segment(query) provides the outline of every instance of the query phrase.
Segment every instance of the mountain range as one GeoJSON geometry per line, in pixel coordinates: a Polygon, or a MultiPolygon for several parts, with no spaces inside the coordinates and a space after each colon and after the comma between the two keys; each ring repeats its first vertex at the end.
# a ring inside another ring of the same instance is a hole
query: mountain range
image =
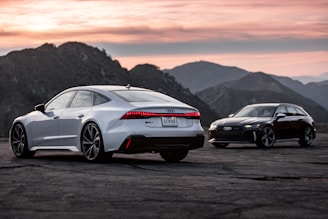
{"type": "Polygon", "coordinates": [[[289,88],[283,85],[269,75],[260,72],[250,74],[238,80],[229,81],[196,93],[196,95],[210,105],[212,109],[220,113],[223,117],[227,117],[230,114],[234,113],[243,106],[250,104],[268,102],[280,102],[293,103],[301,106],[312,115],[315,120],[328,121],[328,117],[327,110],[312,100],[308,99],[289,88]],[[228,102],[230,104],[224,104],[228,102]]]}
{"type": "Polygon", "coordinates": [[[252,73],[236,67],[229,67],[202,61],[183,65],[162,71],[154,65],[148,64],[138,65],[130,70],[123,68],[118,60],[114,60],[103,50],[78,42],[68,42],[57,47],[52,44],[45,44],[37,48],[11,52],[4,56],[0,56],[0,111],[0,136],[7,136],[11,123],[15,117],[24,114],[33,110],[34,105],[45,102],[58,92],[70,87],[82,85],[102,84],[125,85],[129,84],[154,90],[167,94],[200,110],[202,123],[206,127],[214,120],[232,113],[242,106],[250,103],[263,102],[291,102],[303,106],[314,118],[318,122],[328,122],[327,101],[325,97],[327,90],[327,81],[305,84],[287,77],[280,77],[263,73],[252,73]]]}
{"type": "Polygon", "coordinates": [[[125,85],[129,84],[152,89],[167,94],[176,98],[199,109],[201,113],[201,119],[204,126],[207,126],[212,120],[218,116],[216,112],[210,109],[207,104],[194,95],[188,90],[175,81],[174,77],[164,73],[155,66],[151,65],[139,65],[129,71],[121,66],[117,60],[113,60],[105,52],[98,49],[79,42],[69,42],[57,47],[51,44],[45,44],[35,49],[26,49],[19,51],[10,52],[5,56],[0,57],[0,108],[1,112],[0,117],[0,136],[7,136],[11,123],[15,117],[26,113],[32,111],[36,104],[45,102],[60,91],[73,86],[100,84],[125,85]]]}
{"type": "Polygon", "coordinates": [[[198,92],[221,83],[228,81],[239,79],[250,73],[247,71],[236,67],[232,67],[224,66],[214,63],[204,61],[195,62],[189,63],[175,67],[171,69],[164,69],[163,71],[175,77],[178,82],[183,86],[190,89],[192,93],[198,92]]]}
{"type": "Polygon", "coordinates": [[[303,76],[298,76],[292,78],[296,80],[297,80],[303,83],[304,84],[306,84],[312,82],[319,82],[323,81],[328,80],[328,72],[324,73],[320,74],[322,75],[314,76],[307,75],[303,76]]]}
{"type": "MultiPolygon", "coordinates": [[[[163,70],[165,72],[174,76],[179,83],[190,89],[191,92],[196,93],[202,91],[211,87],[219,85],[229,81],[238,80],[248,75],[253,74],[253,72],[249,72],[245,70],[235,67],[224,66],[209,62],[203,61],[189,63],[170,69],[163,70]]],[[[327,96],[328,90],[328,80],[317,82],[313,82],[305,84],[299,81],[292,78],[273,75],[269,75],[281,84],[302,96],[312,100],[323,107],[328,110],[328,100],[327,96]]],[[[260,82],[258,83],[262,84],[265,82],[260,82]]],[[[249,86],[255,86],[253,84],[249,86]]]]}

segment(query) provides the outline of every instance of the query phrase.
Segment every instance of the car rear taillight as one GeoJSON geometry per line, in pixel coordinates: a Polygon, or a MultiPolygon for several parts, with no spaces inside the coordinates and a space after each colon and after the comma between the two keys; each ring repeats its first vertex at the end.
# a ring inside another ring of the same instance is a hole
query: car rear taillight
{"type": "Polygon", "coordinates": [[[189,119],[199,119],[200,117],[200,113],[198,112],[180,113],[157,113],[153,112],[135,111],[131,111],[129,112],[128,112],[121,117],[121,120],[128,119],[140,119],[154,117],[183,117],[189,119]]]}

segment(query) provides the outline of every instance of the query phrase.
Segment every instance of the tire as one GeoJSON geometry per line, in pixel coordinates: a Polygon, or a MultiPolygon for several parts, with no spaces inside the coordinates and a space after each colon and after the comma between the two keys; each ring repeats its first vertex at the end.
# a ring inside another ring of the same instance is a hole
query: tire
{"type": "Polygon", "coordinates": [[[86,124],[82,131],[81,136],[81,149],[86,160],[90,162],[102,163],[103,162],[107,161],[112,157],[112,153],[105,153],[104,148],[102,137],[99,127],[94,123],[89,123],[87,124],[86,124]]]}
{"type": "Polygon", "coordinates": [[[162,151],[161,150],[160,155],[165,161],[170,162],[178,162],[184,159],[187,155],[189,151],[184,149],[182,150],[176,150],[166,151],[162,151]]]}
{"type": "Polygon", "coordinates": [[[266,126],[258,137],[257,142],[256,140],[256,145],[261,148],[271,148],[274,144],[276,140],[274,131],[271,126],[266,126]]]}
{"type": "Polygon", "coordinates": [[[28,148],[28,144],[26,132],[24,126],[20,123],[18,123],[14,125],[11,131],[10,141],[11,143],[11,147],[16,157],[21,158],[31,158],[34,156],[35,152],[36,151],[30,151],[28,148]]]}
{"type": "Polygon", "coordinates": [[[299,142],[300,146],[311,146],[312,143],[314,139],[314,133],[313,129],[309,126],[307,126],[304,130],[303,135],[300,139],[299,142]]]}
{"type": "Polygon", "coordinates": [[[213,143],[212,145],[217,148],[225,148],[230,144],[228,143],[213,143]]]}

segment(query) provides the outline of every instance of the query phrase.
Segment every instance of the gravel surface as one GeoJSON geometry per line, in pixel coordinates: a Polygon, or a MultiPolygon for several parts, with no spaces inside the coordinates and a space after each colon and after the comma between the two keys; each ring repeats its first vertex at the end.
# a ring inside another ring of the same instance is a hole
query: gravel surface
{"type": "Polygon", "coordinates": [[[276,144],[272,149],[259,149],[250,144],[240,145],[232,145],[225,149],[218,149],[206,143],[203,148],[191,151],[185,160],[179,163],[168,163],[162,160],[158,154],[145,154],[131,155],[115,154],[112,160],[103,164],[93,164],[85,162],[81,154],[69,152],[37,152],[33,159],[18,159],[14,156],[6,139],[0,139],[0,218],[187,218],[324,218],[328,218],[328,133],[319,133],[312,147],[300,147],[296,142],[276,144]]]}

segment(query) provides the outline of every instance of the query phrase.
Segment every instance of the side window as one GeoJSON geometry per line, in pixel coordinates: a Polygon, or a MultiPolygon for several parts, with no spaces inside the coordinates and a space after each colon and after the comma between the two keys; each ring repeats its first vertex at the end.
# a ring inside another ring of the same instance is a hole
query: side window
{"type": "Polygon", "coordinates": [[[73,99],[70,105],[70,108],[83,107],[88,107],[93,106],[93,94],[95,93],[88,91],[78,91],[78,92],[73,99]]]}
{"type": "Polygon", "coordinates": [[[100,94],[96,93],[94,93],[94,98],[93,105],[99,105],[109,101],[110,100],[106,97],[100,94]]]}
{"type": "Polygon", "coordinates": [[[72,92],[67,92],[62,94],[54,99],[48,104],[46,106],[46,110],[53,110],[62,109],[66,108],[73,95],[77,92],[75,91],[70,91],[72,92]]]}
{"type": "Polygon", "coordinates": [[[296,109],[298,115],[301,116],[306,116],[306,113],[302,110],[301,109],[296,107],[295,109],[296,109]]]}
{"type": "Polygon", "coordinates": [[[278,113],[286,114],[287,116],[287,111],[285,107],[286,106],[279,106],[276,111],[275,114],[276,115],[280,114],[278,113]]]}
{"type": "Polygon", "coordinates": [[[287,109],[287,115],[290,116],[296,116],[297,114],[297,112],[295,108],[290,106],[288,106],[287,109]]]}

